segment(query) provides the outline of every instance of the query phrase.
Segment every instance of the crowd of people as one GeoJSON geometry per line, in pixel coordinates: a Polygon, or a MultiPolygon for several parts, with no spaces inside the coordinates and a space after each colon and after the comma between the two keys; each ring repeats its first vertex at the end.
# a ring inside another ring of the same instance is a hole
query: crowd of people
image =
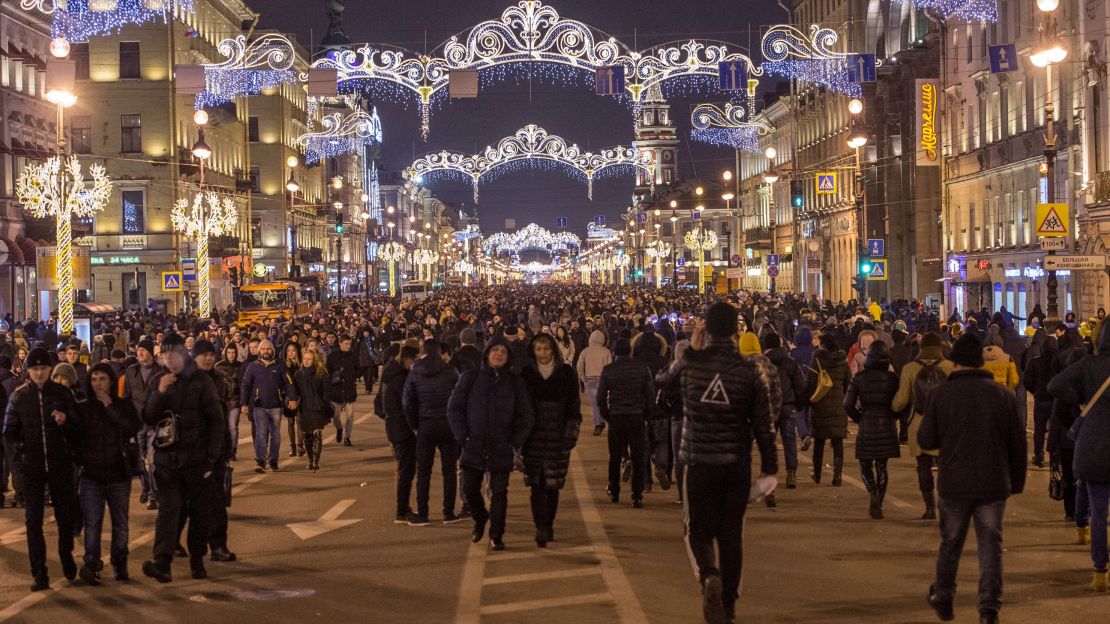
{"type": "Polygon", "coordinates": [[[305,458],[305,470],[320,471],[325,439],[348,447],[357,438],[355,405],[360,394],[370,394],[397,462],[395,523],[419,527],[430,525],[431,479],[438,451],[442,486],[441,523],[472,522],[471,541],[504,550],[510,475],[519,470],[528,489],[538,548],[554,540],[559,497],[588,410],[585,434],[608,437],[608,497],[618,505],[626,491],[633,508],[643,507],[646,491],[676,489],[675,503],[683,505],[688,546],[702,585],[704,616],[710,624],[733,621],[741,576],[742,523],[750,499],[775,507],[781,444],[785,490],[798,488],[799,453],[812,451],[812,482],[822,484],[831,447],[831,487],[843,485],[846,440],[852,435],[859,475],[869,494],[868,516],[880,521],[890,481],[888,462],[906,452],[915,460],[924,521],[940,520],[941,546],[929,601],[943,621],[952,619],[955,572],[969,526],[974,520],[980,549],[979,613],[983,623],[998,622],[1002,588],[1002,524],[1006,498],[1023,491],[1028,463],[1053,470],[1051,493],[1077,528],[1077,544],[1090,545],[1095,590],[1107,591],[1107,510],[1110,479],[1110,335],[1098,320],[1085,332],[1072,321],[1047,330],[1039,308],[1027,319],[984,309],[943,319],[915,301],[834,304],[802,296],[741,292],[710,302],[693,291],[635,286],[508,285],[445,289],[426,299],[351,298],[301,317],[240,326],[231,314],[210,320],[132,311],[96,319],[91,344],[55,332],[51,323],[11,323],[0,339],[0,387],[3,403],[3,502],[24,508],[33,591],[50,587],[42,526],[46,506],[54,508],[63,575],[95,585],[101,583],[101,532],[106,507],[113,527],[109,560],[116,580],[128,579],[128,519],[132,482],[139,477],[139,503],[157,512],[153,557],[141,569],[159,582],[171,582],[174,557],[188,558],[193,579],[206,577],[205,561],[232,561],[227,513],[241,432],[249,428],[254,472],[278,472],[281,453],[305,458]],[[84,560],[79,568],[72,555],[74,538],[84,533],[84,560]],[[758,475],[751,472],[753,441],[759,453],[758,475]],[[1033,427],[1031,458],[1025,436],[1033,427]]]}

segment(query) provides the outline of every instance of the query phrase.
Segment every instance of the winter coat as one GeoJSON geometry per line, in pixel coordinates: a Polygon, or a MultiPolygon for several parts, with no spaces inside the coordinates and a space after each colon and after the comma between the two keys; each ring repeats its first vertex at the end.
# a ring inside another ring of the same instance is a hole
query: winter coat
{"type": "Polygon", "coordinates": [[[810,397],[817,388],[819,370],[823,369],[831,378],[833,385],[821,400],[810,404],[810,415],[812,426],[812,436],[816,439],[834,439],[847,437],[847,425],[848,417],[843,405],[845,393],[849,384],[851,377],[844,352],[840,350],[832,352],[820,348],[815,354],[813,363],[807,371],[807,393],[810,397]]]}
{"type": "Polygon", "coordinates": [[[602,370],[598,386],[597,401],[601,417],[608,422],[612,420],[624,423],[633,423],[644,420],[649,417],[654,406],[655,394],[653,377],[647,365],[628,356],[620,356],[602,370]]]}
{"type": "Polygon", "coordinates": [[[990,373],[983,370],[956,370],[933,392],[918,434],[918,442],[922,449],[939,450],[938,467],[938,491],[942,499],[980,501],[1000,500],[1023,491],[1026,475],[1026,432],[1020,419],[1014,393],[994,382],[990,373]]]}
{"type": "Polygon", "coordinates": [[[790,350],[790,355],[800,367],[810,367],[816,349],[812,344],[812,334],[808,327],[803,326],[798,329],[794,339],[796,346],[790,350]]]}
{"type": "Polygon", "coordinates": [[[472,345],[462,345],[454,354],[449,362],[451,366],[455,367],[460,374],[468,370],[476,370],[481,367],[482,355],[478,348],[472,345]]]}
{"type": "Polygon", "coordinates": [[[143,422],[149,426],[155,427],[172,413],[177,417],[177,442],[168,448],[156,448],[154,452],[154,465],[174,470],[201,468],[211,470],[222,457],[228,438],[228,424],[221,406],[215,385],[210,376],[197,369],[194,362],[189,361],[167,393],[158,393],[158,378],[152,378],[151,395],[142,416],[143,422]]]}
{"type": "MultiPolygon", "coordinates": [[[[530,434],[534,420],[532,402],[524,382],[506,366],[496,370],[489,366],[486,357],[481,369],[464,373],[451,395],[448,407],[448,418],[452,432],[461,450],[461,466],[491,472],[510,472],[513,467],[514,450],[522,447],[530,434]]],[[[490,345],[505,344],[495,340],[490,345]]]]}
{"type": "Polygon", "coordinates": [[[688,465],[734,465],[745,471],[750,470],[752,440],[758,444],[761,458],[761,472],[772,475],[778,472],[770,400],[770,379],[761,374],[757,366],[740,355],[730,339],[714,338],[701,350],[687,350],[684,355],[685,362],[680,371],[685,422],[680,447],[680,459],[688,465]]]}
{"type": "Polygon", "coordinates": [[[906,364],[913,360],[913,349],[908,345],[903,342],[897,343],[890,349],[890,359],[896,375],[900,375],[906,364]]]}
{"type": "Polygon", "coordinates": [[[766,351],[765,355],[775,367],[778,375],[783,408],[782,412],[801,410],[808,406],[810,394],[807,394],[807,386],[805,377],[799,365],[782,347],[766,351]]]}
{"type": "Polygon", "coordinates": [[[18,464],[24,472],[47,473],[52,471],[73,472],[73,450],[75,446],[79,415],[78,408],[71,392],[63,386],[48,379],[41,389],[29,381],[18,387],[10,398],[5,412],[3,435],[8,447],[14,449],[18,464]],[[66,414],[66,421],[59,427],[51,414],[55,409],[66,414]]]}
{"type": "Polygon", "coordinates": [[[649,335],[645,334],[639,335],[644,338],[638,341],[633,347],[633,358],[645,364],[649,369],[652,377],[666,367],[667,363],[667,359],[660,354],[660,344],[666,344],[653,333],[649,335]]]}
{"type": "Polygon", "coordinates": [[[983,370],[990,372],[996,382],[1012,390],[1016,389],[1020,380],[1014,359],[1000,347],[994,346],[989,346],[984,349],[984,361],[983,370]]]}
{"type": "Polygon", "coordinates": [[[165,369],[155,361],[150,368],[151,372],[147,381],[143,381],[142,366],[136,362],[125,370],[122,397],[131,401],[137,412],[142,414],[149,396],[153,391],[151,383],[165,369]]]}
{"type": "Polygon", "coordinates": [[[82,468],[82,476],[102,483],[128,481],[132,478],[125,454],[126,441],[137,433],[143,424],[131,401],[113,396],[111,405],[105,406],[94,397],[79,404],[80,418],[77,425],[75,460],[82,468]]]}
{"type": "Polygon", "coordinates": [[[409,426],[413,431],[418,431],[422,422],[447,419],[448,401],[460,376],[455,368],[446,363],[438,356],[421,358],[414,363],[403,386],[402,403],[404,415],[409,426]]]}
{"type": "Polygon", "coordinates": [[[357,398],[357,382],[361,377],[362,369],[359,365],[359,356],[354,347],[346,352],[337,349],[327,356],[326,366],[329,376],[331,401],[337,403],[354,403],[357,398]]]}
{"type": "MultiPolygon", "coordinates": [[[[941,347],[924,347],[916,359],[905,366],[900,376],[898,390],[892,402],[892,409],[895,413],[899,413],[908,408],[912,408],[915,383],[920,372],[929,364],[936,363],[939,368],[946,376],[954,370],[954,364],[943,357],[943,351],[941,347]]],[[[913,458],[923,454],[932,455],[932,453],[923,451],[917,443],[917,436],[923,415],[912,411],[910,423],[907,429],[909,451],[913,458]]]]}
{"type": "Polygon", "coordinates": [[[300,426],[305,433],[310,433],[317,430],[323,429],[331,417],[333,409],[331,403],[333,399],[331,392],[332,386],[327,375],[318,375],[314,366],[313,368],[300,368],[293,374],[293,383],[291,387],[291,399],[298,401],[296,410],[301,422],[300,426]]]}
{"type": "Polygon", "coordinates": [[[226,398],[228,408],[239,408],[242,404],[240,396],[244,367],[242,363],[236,360],[231,361],[223,360],[216,364],[214,369],[219,376],[223,387],[223,394],[226,398]]]}
{"type": "Polygon", "coordinates": [[[527,366],[521,376],[533,403],[534,424],[523,448],[525,484],[532,487],[541,486],[551,489],[561,489],[565,484],[571,452],[576,444],[582,420],[580,408],[579,382],[573,367],[560,362],[549,378],[545,380],[535,364],[527,366]]]}
{"type": "MultiPolygon", "coordinates": [[[[1076,479],[1103,483],[1110,482],[1110,390],[1100,397],[1081,424],[1074,445],[1074,458],[1073,467],[1076,479]]],[[[1075,405],[1084,404],[1091,400],[1110,373],[1110,333],[1104,325],[1096,343],[1096,353],[1077,362],[1056,375],[1048,385],[1049,393],[1061,401],[1075,405]]]]}
{"type": "Polygon", "coordinates": [[[599,379],[604,368],[611,363],[613,359],[612,354],[605,345],[605,335],[600,331],[596,330],[589,336],[589,346],[580,352],[576,368],[580,381],[584,383],[592,379],[599,379]]]}
{"type": "Polygon", "coordinates": [[[240,394],[240,400],[249,408],[258,407],[266,409],[284,408],[286,394],[288,390],[287,381],[282,365],[276,360],[265,365],[260,359],[245,365],[240,394]]]}
{"type": "Polygon", "coordinates": [[[383,368],[378,392],[381,397],[387,437],[390,443],[396,445],[413,439],[415,435],[404,415],[402,396],[409,371],[394,358],[389,360],[383,368]]]}
{"type": "Polygon", "coordinates": [[[859,374],[852,378],[844,400],[844,406],[850,418],[859,425],[855,449],[856,458],[862,460],[888,459],[900,457],[897,426],[897,414],[890,408],[899,387],[899,378],[893,373],[889,372],[890,362],[888,357],[881,357],[870,362],[859,374]]]}
{"type": "Polygon", "coordinates": [[[1052,397],[1048,390],[1048,386],[1052,376],[1053,361],[1057,352],[1055,339],[1044,341],[1038,350],[1039,354],[1029,359],[1022,376],[1022,382],[1027,391],[1033,394],[1035,401],[1051,401],[1052,397]]]}

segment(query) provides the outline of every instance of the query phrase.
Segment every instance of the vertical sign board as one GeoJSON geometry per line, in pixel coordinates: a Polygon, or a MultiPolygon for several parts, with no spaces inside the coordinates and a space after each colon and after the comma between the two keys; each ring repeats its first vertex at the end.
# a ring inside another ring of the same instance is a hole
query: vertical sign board
{"type": "Polygon", "coordinates": [[[877,63],[875,54],[849,54],[846,59],[850,81],[855,83],[876,82],[876,71],[877,63]]]}
{"type": "Polygon", "coordinates": [[[568,219],[564,217],[556,218],[556,227],[560,229],[565,229],[568,225],[568,219]]]}
{"type": "Polygon", "coordinates": [[[871,256],[875,258],[881,258],[886,256],[885,251],[885,239],[868,239],[868,248],[871,256]]]}
{"type": "Polygon", "coordinates": [[[597,95],[605,95],[619,96],[624,94],[626,86],[625,66],[619,65],[602,67],[596,70],[595,79],[595,91],[597,95]]]}
{"type": "Polygon", "coordinates": [[[1007,43],[989,46],[989,54],[991,69],[991,73],[1005,73],[1019,70],[1020,65],[1016,48],[1016,44],[1012,43],[1007,43]]]}
{"type": "Polygon", "coordinates": [[[916,158],[916,165],[920,167],[940,167],[939,150],[939,121],[938,110],[940,89],[937,80],[920,80],[916,80],[915,98],[917,135],[916,158]]]}
{"type": "Polygon", "coordinates": [[[606,219],[604,215],[596,215],[594,222],[598,227],[604,227],[606,224],[606,219]]]}
{"type": "Polygon", "coordinates": [[[834,172],[822,172],[817,174],[816,181],[816,195],[833,195],[837,194],[837,174],[834,172]]]}

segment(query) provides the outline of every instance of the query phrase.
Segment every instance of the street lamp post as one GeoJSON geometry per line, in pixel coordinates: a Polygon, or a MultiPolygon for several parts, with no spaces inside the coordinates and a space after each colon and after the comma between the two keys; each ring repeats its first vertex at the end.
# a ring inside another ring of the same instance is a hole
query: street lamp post
{"type": "Polygon", "coordinates": [[[288,274],[296,277],[300,277],[300,268],[298,262],[298,250],[300,246],[298,238],[297,217],[295,206],[295,195],[300,189],[300,185],[294,176],[294,169],[298,166],[299,162],[296,156],[289,156],[286,162],[290,172],[286,187],[289,192],[289,208],[290,218],[289,239],[286,244],[288,248],[287,255],[288,274]]]}
{"type": "Polygon", "coordinates": [[[684,241],[687,248],[696,251],[698,259],[697,267],[698,275],[697,281],[699,294],[705,294],[704,266],[704,252],[717,246],[718,242],[718,237],[715,231],[705,229],[703,226],[699,225],[685,235],[684,241]]]}
{"type": "Polygon", "coordinates": [[[389,290],[391,298],[396,296],[396,263],[403,261],[406,255],[406,251],[403,245],[395,241],[391,241],[379,249],[379,257],[387,263],[389,276],[389,290]]]}

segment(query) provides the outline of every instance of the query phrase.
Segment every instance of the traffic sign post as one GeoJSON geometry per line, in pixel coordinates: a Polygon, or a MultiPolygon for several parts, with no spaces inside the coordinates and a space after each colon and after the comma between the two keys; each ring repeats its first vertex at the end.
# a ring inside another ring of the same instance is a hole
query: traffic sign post
{"type": "Polygon", "coordinates": [[[885,239],[868,239],[868,246],[870,254],[873,258],[880,258],[885,257],[885,239]]]}
{"type": "Polygon", "coordinates": [[[849,80],[855,83],[876,82],[876,54],[849,54],[847,57],[847,62],[849,73],[849,80]]]}
{"type": "Polygon", "coordinates": [[[779,274],[779,269],[777,265],[772,265],[767,268],[767,275],[772,278],[777,278],[779,274]]]}
{"type": "Polygon", "coordinates": [[[1065,203],[1039,203],[1036,207],[1036,236],[1046,238],[1058,238],[1067,237],[1069,233],[1069,206],[1065,203]]]}
{"type": "Polygon", "coordinates": [[[556,228],[564,229],[568,227],[568,219],[564,217],[560,218],[557,218],[556,223],[556,228]]]}
{"type": "Polygon", "coordinates": [[[1044,238],[1039,241],[1040,249],[1044,251],[1067,251],[1067,240],[1063,238],[1044,238]]]}
{"type": "Polygon", "coordinates": [[[743,60],[734,60],[732,61],[724,61],[719,63],[719,89],[726,91],[737,91],[746,89],[747,85],[747,69],[743,60]]]}
{"type": "Polygon", "coordinates": [[[181,263],[182,271],[182,276],[184,281],[197,281],[197,264],[195,259],[183,259],[181,263]]]}
{"type": "Polygon", "coordinates": [[[776,254],[770,254],[766,256],[767,265],[770,267],[777,267],[779,264],[780,256],[776,254]]]}
{"type": "Polygon", "coordinates": [[[183,289],[183,275],[181,271],[161,272],[161,288],[162,292],[181,292],[183,289]]]}
{"type": "Polygon", "coordinates": [[[989,53],[991,69],[991,73],[1003,73],[1015,71],[1019,69],[1019,58],[1017,53],[1016,44],[1012,43],[993,45],[989,47],[989,53]]]}
{"type": "Polygon", "coordinates": [[[595,85],[596,94],[605,96],[607,95],[618,96],[623,95],[626,89],[626,79],[624,66],[620,65],[603,67],[596,70],[595,85]]]}
{"type": "Polygon", "coordinates": [[[888,260],[884,259],[874,259],[872,262],[872,270],[867,276],[867,281],[888,281],[888,260]]]}

